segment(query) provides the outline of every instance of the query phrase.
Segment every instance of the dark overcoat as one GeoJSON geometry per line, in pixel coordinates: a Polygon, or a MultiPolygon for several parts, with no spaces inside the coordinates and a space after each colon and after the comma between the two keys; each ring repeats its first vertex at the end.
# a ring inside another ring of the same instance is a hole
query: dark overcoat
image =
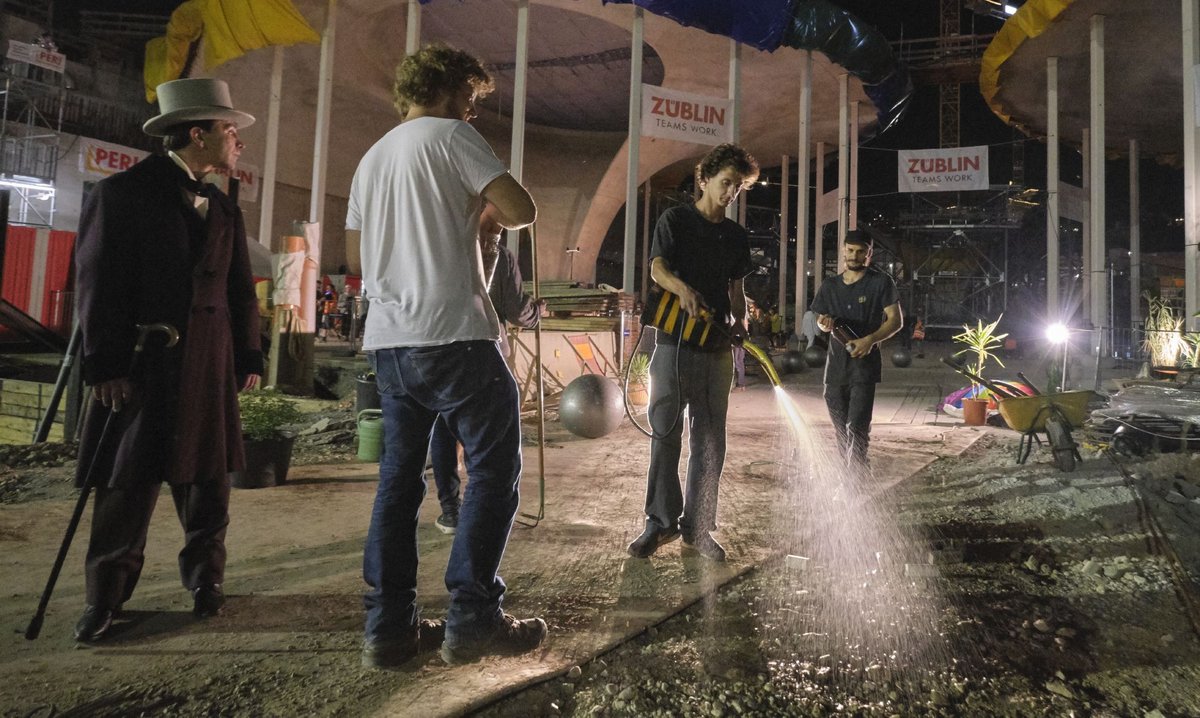
{"type": "Polygon", "coordinates": [[[133,401],[114,416],[102,453],[96,454],[97,442],[109,411],[94,401],[85,418],[76,481],[81,484],[95,454],[97,481],[119,487],[145,481],[185,483],[221,480],[228,472],[243,469],[244,459],[237,399],[238,387],[247,374],[262,374],[258,311],[241,212],[227,196],[212,190],[206,219],[199,216],[180,187],[187,175],[167,156],[151,156],[128,170],[98,182],[83,207],[76,249],[77,311],[83,334],[82,374],[88,385],[129,375],[139,324],[167,323],[179,330],[180,342],[166,349],[161,335],[152,336],[132,377],[135,388],[133,401]]]}

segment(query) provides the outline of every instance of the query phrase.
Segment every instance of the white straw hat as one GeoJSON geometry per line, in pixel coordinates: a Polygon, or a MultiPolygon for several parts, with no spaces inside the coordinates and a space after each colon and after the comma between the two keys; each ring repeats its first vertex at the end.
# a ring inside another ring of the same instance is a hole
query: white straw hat
{"type": "Polygon", "coordinates": [[[146,122],[142,131],[151,136],[163,136],[171,127],[181,123],[196,120],[227,120],[234,123],[239,129],[254,124],[255,118],[249,114],[233,109],[228,86],[224,80],[202,78],[191,78],[170,81],[159,85],[156,89],[160,113],[146,122]]]}

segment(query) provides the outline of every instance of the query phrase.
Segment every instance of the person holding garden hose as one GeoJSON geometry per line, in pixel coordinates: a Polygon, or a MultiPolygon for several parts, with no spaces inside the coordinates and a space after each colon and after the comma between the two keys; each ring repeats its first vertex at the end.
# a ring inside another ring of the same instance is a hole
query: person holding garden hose
{"type": "Polygon", "coordinates": [[[889,275],[870,266],[873,250],[872,238],[861,230],[848,231],[843,244],[844,272],[822,282],[810,307],[817,316],[817,324],[823,332],[830,332],[834,338],[827,353],[824,377],[824,397],[835,432],[839,453],[851,467],[869,472],[868,452],[876,386],[881,380],[882,362],[878,344],[900,331],[903,321],[895,283],[889,275]]]}
{"type": "MultiPolygon", "coordinates": [[[[686,548],[714,561],[724,561],[725,550],[710,534],[716,527],[718,486],[724,463],[726,442],[726,417],[734,368],[730,343],[715,340],[695,347],[665,332],[656,332],[656,346],[649,370],[651,379],[649,419],[653,431],[645,507],[646,521],[642,534],[628,546],[629,555],[646,559],[663,545],[682,537],[686,548]],[[684,415],[689,427],[689,453],[685,486],[681,489],[678,466],[681,453],[684,415]]],[[[651,248],[651,276],[659,288],[678,297],[681,309],[692,318],[707,317],[739,343],[745,337],[747,308],[742,279],[754,270],[745,229],[725,216],[726,209],[757,179],[759,169],[756,160],[738,145],[724,144],[714,148],[695,166],[697,201],[668,209],[657,221],[651,248]]]]}

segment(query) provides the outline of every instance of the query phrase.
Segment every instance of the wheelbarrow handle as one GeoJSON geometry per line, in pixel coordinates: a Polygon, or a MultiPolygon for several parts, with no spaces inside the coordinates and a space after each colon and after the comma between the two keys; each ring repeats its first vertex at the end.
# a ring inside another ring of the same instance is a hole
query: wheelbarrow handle
{"type": "Polygon", "coordinates": [[[982,385],[994,393],[1003,398],[1013,398],[1021,395],[1014,391],[978,376],[974,374],[961,365],[955,363],[946,357],[942,357],[941,361],[948,366],[972,381],[982,385]]]}
{"type": "Polygon", "coordinates": [[[1035,396],[1039,396],[1043,394],[1026,376],[1023,372],[1018,371],[1016,375],[1023,382],[1028,386],[1035,396]]]}

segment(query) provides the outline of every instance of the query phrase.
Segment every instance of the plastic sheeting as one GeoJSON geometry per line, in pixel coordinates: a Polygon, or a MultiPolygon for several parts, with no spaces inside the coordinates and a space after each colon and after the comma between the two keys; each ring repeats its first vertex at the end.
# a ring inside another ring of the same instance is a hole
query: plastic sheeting
{"type": "Polygon", "coordinates": [[[320,37],[288,0],[187,0],[172,13],[164,37],[153,39],[146,44],[144,67],[144,82],[147,101],[153,103],[156,98],[155,90],[160,83],[179,78],[186,64],[191,44],[203,34],[206,65],[210,69],[252,50],[275,45],[287,46],[302,43],[320,43],[320,37]]]}
{"type": "Polygon", "coordinates": [[[996,34],[985,51],[981,63],[980,92],[993,112],[1006,123],[1011,123],[1011,117],[1004,109],[998,100],[1000,68],[1026,40],[1040,36],[1050,25],[1075,0],[1029,0],[1010,17],[996,34]]]}
{"type": "Polygon", "coordinates": [[[727,37],[761,50],[772,52],[781,46],[821,52],[863,82],[864,90],[876,108],[880,131],[886,130],[902,116],[912,92],[912,83],[907,71],[894,55],[890,45],[880,33],[849,12],[824,0],[642,0],[602,0],[606,3],[633,4],[684,25],[727,37]]]}
{"type": "Polygon", "coordinates": [[[1162,418],[1185,423],[1200,425],[1200,386],[1188,387],[1154,384],[1136,384],[1127,387],[1111,397],[1108,407],[1092,411],[1092,422],[1101,423],[1105,420],[1139,415],[1162,418]]]}
{"type": "Polygon", "coordinates": [[[880,131],[884,131],[902,116],[913,91],[911,79],[906,69],[893,54],[892,49],[885,37],[850,13],[823,0],[798,0],[793,8],[791,22],[782,40],[783,44],[793,48],[819,51],[862,81],[865,92],[876,107],[880,131]]]}

